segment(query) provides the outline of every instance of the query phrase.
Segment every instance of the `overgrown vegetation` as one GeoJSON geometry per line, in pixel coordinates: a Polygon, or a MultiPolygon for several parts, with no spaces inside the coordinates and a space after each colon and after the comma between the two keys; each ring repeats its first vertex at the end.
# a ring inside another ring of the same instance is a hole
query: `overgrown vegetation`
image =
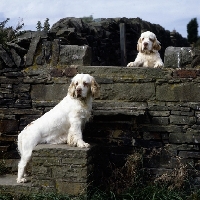
{"type": "MultiPolygon", "coordinates": [[[[147,181],[145,171],[143,168],[143,159],[145,155],[150,159],[157,155],[165,153],[169,153],[167,146],[164,148],[154,149],[147,154],[145,150],[137,151],[131,155],[128,156],[125,163],[122,167],[114,167],[114,165],[110,166],[112,173],[108,178],[103,180],[107,189],[103,190],[99,188],[91,188],[87,195],[82,195],[74,197],[67,195],[58,194],[52,193],[41,193],[25,195],[14,196],[10,194],[0,194],[0,200],[9,200],[13,199],[20,200],[87,200],[129,200],[200,200],[200,190],[191,187],[188,177],[188,167],[186,163],[179,157],[174,156],[173,158],[176,160],[176,168],[172,169],[169,173],[165,173],[160,176],[155,178],[154,181],[147,181]]],[[[4,163],[0,164],[0,170],[4,168],[4,163]]]]}
{"type": "Polygon", "coordinates": [[[10,19],[11,18],[7,18],[7,19],[1,22],[0,23],[0,44],[5,45],[7,41],[8,42],[16,38],[16,37],[20,32],[23,26],[24,26],[23,19],[20,20],[16,26],[17,27],[8,26],[7,28],[7,24],[10,19]]]}

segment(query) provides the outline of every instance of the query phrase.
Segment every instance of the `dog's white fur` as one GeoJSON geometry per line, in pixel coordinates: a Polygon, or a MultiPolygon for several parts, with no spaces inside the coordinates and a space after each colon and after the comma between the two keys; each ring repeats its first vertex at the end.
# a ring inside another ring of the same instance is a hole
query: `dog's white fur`
{"type": "Polygon", "coordinates": [[[93,77],[87,74],[77,74],[73,79],[68,89],[68,93],[66,97],[58,104],[52,109],[39,118],[28,125],[24,129],[18,136],[18,149],[21,156],[21,159],[18,165],[18,172],[17,183],[23,183],[27,181],[24,177],[25,171],[26,166],[31,157],[33,148],[40,143],[45,143],[54,144],[67,143],[74,146],[81,147],[89,147],[89,144],[84,142],[82,136],[82,129],[84,125],[89,119],[91,114],[92,106],[92,100],[99,95],[99,86],[93,77]]]}
{"type": "Polygon", "coordinates": [[[137,46],[138,54],[134,62],[130,62],[127,66],[128,67],[147,67],[160,68],[164,66],[164,65],[160,56],[158,52],[161,48],[160,43],[157,39],[155,34],[149,31],[145,31],[147,32],[142,33],[140,38],[139,38],[137,46]]]}

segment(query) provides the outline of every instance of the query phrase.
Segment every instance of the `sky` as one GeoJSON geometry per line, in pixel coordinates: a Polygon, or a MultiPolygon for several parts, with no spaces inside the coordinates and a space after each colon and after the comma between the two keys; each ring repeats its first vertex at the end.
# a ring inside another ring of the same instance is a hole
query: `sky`
{"type": "MultiPolygon", "coordinates": [[[[7,26],[11,26],[16,27],[18,22],[23,21],[24,25],[23,30],[36,30],[36,25],[39,20],[43,24],[46,18],[49,18],[50,27],[59,20],[66,17],[83,17],[92,15],[94,19],[95,18],[116,18],[118,17],[135,18],[139,17],[140,18],[151,23],[160,25],[167,30],[171,31],[175,30],[180,33],[183,37],[187,37],[187,25],[191,19],[196,18],[199,25],[200,26],[200,0],[0,0],[0,22],[4,21],[6,18],[10,18],[9,23],[8,21],[7,26]]],[[[200,27],[198,29],[198,34],[200,37],[200,27]]]]}

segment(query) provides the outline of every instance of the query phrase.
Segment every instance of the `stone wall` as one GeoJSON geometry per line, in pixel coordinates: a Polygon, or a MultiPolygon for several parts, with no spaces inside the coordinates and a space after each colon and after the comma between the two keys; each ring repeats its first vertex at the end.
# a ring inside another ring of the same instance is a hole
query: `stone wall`
{"type": "MultiPolygon", "coordinates": [[[[143,166],[152,177],[171,171],[178,166],[177,155],[185,163],[195,184],[200,185],[198,172],[200,160],[199,149],[200,104],[199,89],[200,85],[199,58],[199,51],[190,48],[167,47],[171,45],[186,46],[186,41],[176,32],[170,38],[170,32],[157,25],[153,25],[140,19],[103,19],[98,22],[84,23],[81,19],[71,18],[65,18],[56,23],[49,32],[27,32],[19,36],[17,40],[0,47],[0,157],[12,171],[16,171],[19,156],[16,149],[17,134],[29,123],[49,110],[54,106],[65,96],[72,77],[78,73],[88,73],[95,77],[101,88],[101,97],[93,102],[93,119],[86,126],[84,132],[84,139],[92,144],[97,144],[96,148],[92,148],[92,154],[90,160],[93,164],[92,179],[94,184],[104,184],[104,179],[110,176],[111,170],[107,167],[112,163],[117,167],[123,166],[127,156],[142,148],[146,151],[143,156],[144,160],[143,166]],[[126,23],[128,61],[132,61],[136,53],[136,44],[141,31],[150,30],[154,32],[164,47],[160,54],[163,58],[165,47],[165,66],[169,68],[160,69],[138,68],[128,68],[111,65],[120,65],[119,36],[119,23],[126,23]],[[109,65],[111,66],[89,66],[91,65],[109,65]]],[[[44,185],[52,183],[48,188],[54,190],[56,183],[56,177],[52,175],[46,183],[44,177],[54,170],[49,166],[42,166],[36,153],[35,167],[41,170],[44,185]]],[[[44,186],[37,179],[40,175],[33,171],[33,191],[44,186]]],[[[88,180],[81,182],[76,182],[78,186],[85,185],[88,180]]],[[[83,149],[83,156],[87,164],[87,156],[83,149]]],[[[60,176],[60,180],[69,181],[60,176]]]]}
{"type": "Polygon", "coordinates": [[[55,66],[66,65],[64,66],[75,65],[110,66],[121,66],[120,35],[120,23],[124,23],[126,28],[126,42],[127,62],[133,61],[137,54],[137,42],[141,33],[148,30],[154,32],[161,43],[162,49],[159,51],[163,60],[165,49],[169,46],[185,46],[183,47],[189,46],[186,39],[176,32],[171,33],[159,25],[149,23],[139,18],[133,18],[129,19],[125,18],[115,18],[103,19],[87,23],[79,18],[63,18],[53,25],[49,32],[37,31],[26,31],[18,35],[16,39],[8,43],[7,46],[0,46],[0,66],[7,66],[10,68],[17,66],[17,68],[35,65],[41,65],[50,64],[51,66],[55,66]],[[69,47],[71,45],[79,45],[75,48],[69,47]],[[85,46],[80,48],[79,46],[85,46]]]}
{"type": "MultiPolygon", "coordinates": [[[[0,130],[1,134],[0,138],[1,158],[14,159],[19,158],[16,149],[16,141],[18,132],[24,128],[28,123],[37,118],[54,106],[67,94],[67,89],[70,83],[71,77],[77,73],[88,73],[95,77],[101,88],[101,97],[93,102],[93,120],[86,125],[84,132],[84,139],[91,143],[99,144],[104,150],[97,153],[98,157],[104,151],[103,158],[94,160],[98,166],[103,163],[103,164],[111,162],[118,166],[122,166],[128,154],[133,153],[135,149],[142,148],[146,149],[144,167],[148,170],[151,175],[159,175],[174,169],[177,164],[175,161],[176,156],[181,157],[183,162],[188,164],[186,165],[191,172],[197,184],[199,179],[198,174],[194,173],[199,170],[199,146],[200,140],[199,136],[200,116],[200,98],[199,94],[200,80],[200,71],[197,69],[166,69],[107,67],[83,66],[73,68],[57,67],[53,68],[46,65],[42,66],[32,66],[21,70],[18,68],[2,69],[0,80],[1,85],[0,124],[1,122],[0,130]],[[149,159],[149,156],[154,149],[161,149],[166,152],[155,155],[149,159]]],[[[99,169],[106,170],[105,166],[99,169]]]]}

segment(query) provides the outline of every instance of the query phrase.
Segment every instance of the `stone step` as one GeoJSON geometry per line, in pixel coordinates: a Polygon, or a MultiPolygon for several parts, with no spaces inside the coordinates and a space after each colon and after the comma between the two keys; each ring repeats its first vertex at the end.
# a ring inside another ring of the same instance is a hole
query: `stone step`
{"type": "Polygon", "coordinates": [[[31,177],[27,177],[28,182],[19,184],[16,182],[17,174],[15,175],[7,174],[0,177],[0,193],[23,194],[35,193],[42,192],[58,193],[72,195],[78,195],[87,192],[87,188],[89,181],[89,176],[91,171],[90,162],[91,162],[90,153],[91,148],[84,148],[72,147],[65,144],[58,145],[40,144],[34,148],[32,156],[31,165],[32,170],[31,177]]]}
{"type": "Polygon", "coordinates": [[[46,192],[56,192],[66,194],[77,195],[87,190],[87,185],[90,171],[88,170],[90,157],[89,156],[90,148],[85,148],[71,147],[65,144],[58,145],[40,144],[34,149],[32,159],[32,187],[37,187],[46,192]]]}
{"type": "Polygon", "coordinates": [[[16,181],[17,175],[7,174],[5,175],[1,175],[0,178],[0,194],[9,194],[9,193],[15,196],[23,194],[27,194],[34,193],[39,191],[38,188],[32,188],[31,185],[31,177],[29,177],[27,178],[29,182],[20,184],[19,185],[16,181]]]}

